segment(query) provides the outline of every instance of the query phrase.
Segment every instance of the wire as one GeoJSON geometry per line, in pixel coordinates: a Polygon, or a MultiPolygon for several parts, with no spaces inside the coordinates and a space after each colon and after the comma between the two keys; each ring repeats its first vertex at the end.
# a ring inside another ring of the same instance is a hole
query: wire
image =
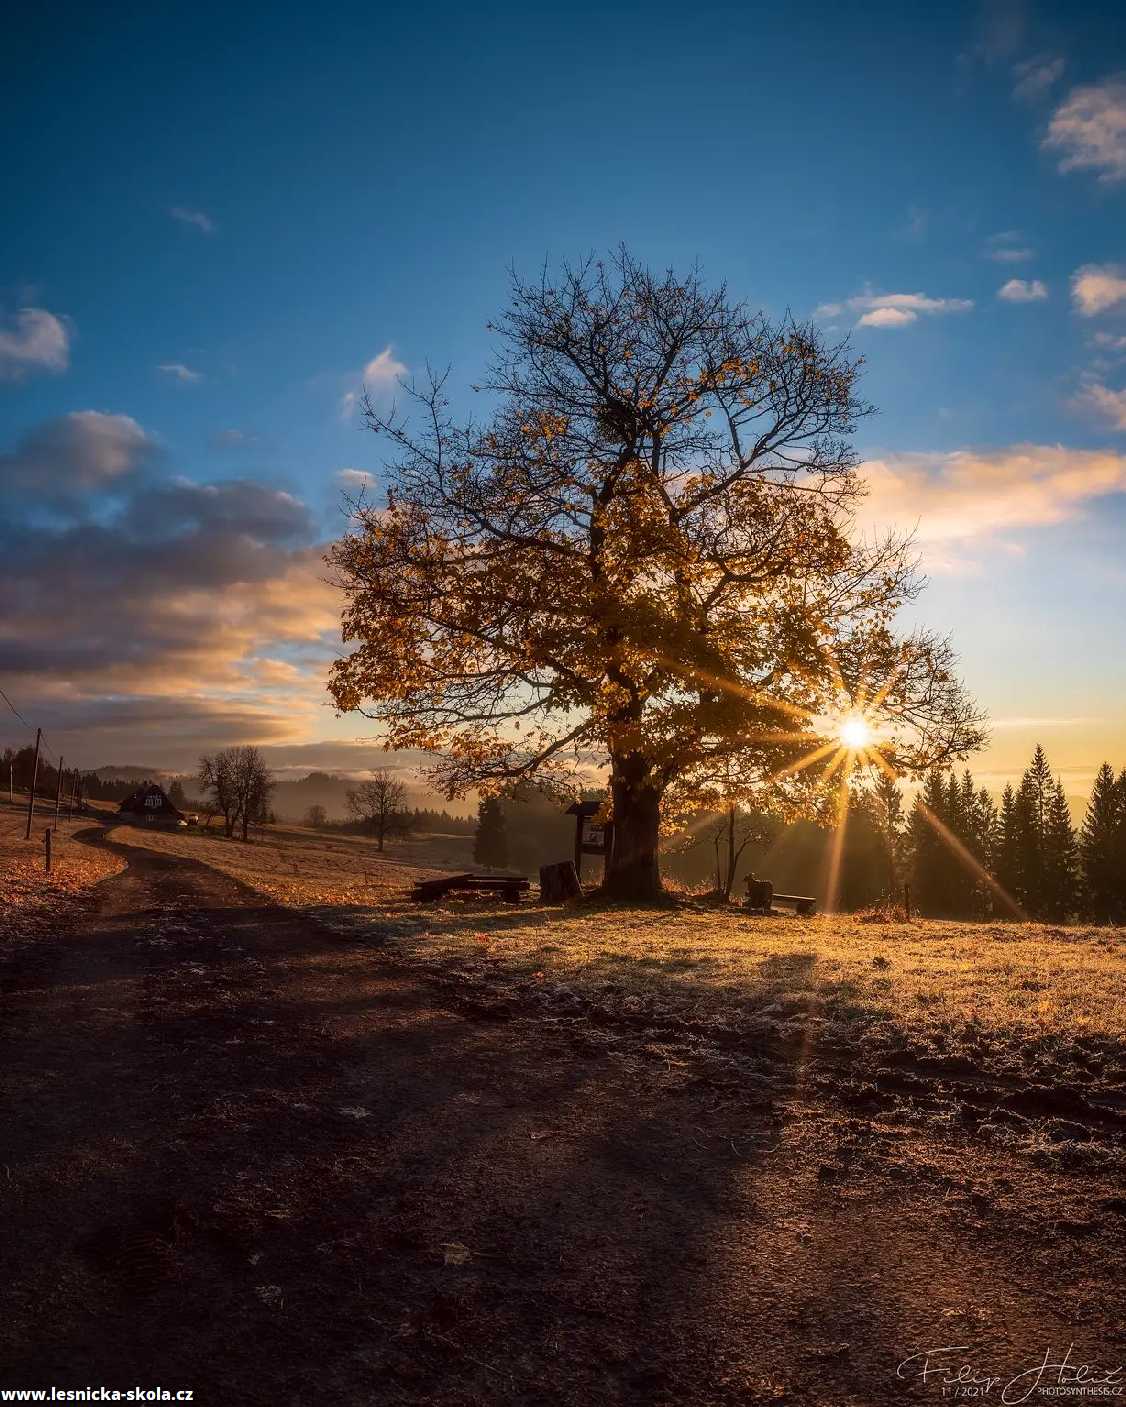
{"type": "MultiPolygon", "coordinates": [[[[34,730],[34,725],[30,724],[16,708],[4,690],[0,687],[0,696],[13,714],[22,724],[30,730],[34,730]]],[[[61,761],[61,757],[56,759],[54,751],[47,742],[42,729],[38,729],[41,750],[47,754],[49,760],[55,761],[56,765],[61,761]]]]}
{"type": "Polygon", "coordinates": [[[12,703],[10,699],[4,691],[0,688],[0,696],[20,722],[30,729],[33,725],[29,724],[25,718],[19,712],[12,703]]]}

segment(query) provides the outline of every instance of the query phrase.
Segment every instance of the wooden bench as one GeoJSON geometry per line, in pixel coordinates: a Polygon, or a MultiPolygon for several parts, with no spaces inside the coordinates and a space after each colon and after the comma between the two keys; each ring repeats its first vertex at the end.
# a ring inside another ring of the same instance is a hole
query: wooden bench
{"type": "Polygon", "coordinates": [[[480,894],[495,894],[510,903],[519,903],[530,887],[530,881],[524,876],[502,875],[479,875],[466,873],[417,882],[410,897],[416,902],[432,902],[455,893],[480,894]]]}
{"type": "Polygon", "coordinates": [[[772,897],[774,902],[779,902],[792,905],[796,914],[800,916],[807,916],[812,914],[816,911],[817,901],[814,897],[782,894],[775,892],[772,897]]]}

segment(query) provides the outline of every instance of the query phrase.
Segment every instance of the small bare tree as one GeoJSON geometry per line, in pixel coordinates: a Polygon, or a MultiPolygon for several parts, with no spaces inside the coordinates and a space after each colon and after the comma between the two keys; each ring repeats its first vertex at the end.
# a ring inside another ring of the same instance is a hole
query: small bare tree
{"type": "Polygon", "coordinates": [[[235,780],[232,750],[222,750],[214,755],[201,757],[197,777],[198,784],[205,794],[210,793],[208,809],[222,815],[224,824],[224,834],[228,837],[232,836],[239,812],[239,799],[235,780]]]}
{"type": "Polygon", "coordinates": [[[222,750],[214,755],[201,757],[197,779],[201,788],[210,793],[217,812],[223,814],[225,835],[231,838],[237,825],[241,824],[242,840],[247,840],[250,825],[265,820],[270,796],[274,784],[259,749],[253,746],[243,746],[222,750]]]}
{"type": "Polygon", "coordinates": [[[310,828],[319,829],[327,823],[327,810],[322,804],[313,804],[307,808],[304,818],[304,825],[310,828]]]}
{"type": "Polygon", "coordinates": [[[386,770],[374,772],[372,779],[347,792],[347,802],[350,813],[357,819],[369,825],[376,837],[378,850],[383,851],[387,835],[404,829],[404,814],[406,799],[406,788],[386,770]]]}
{"type": "Polygon", "coordinates": [[[253,746],[242,746],[232,750],[234,755],[233,764],[239,801],[239,810],[243,841],[248,840],[248,832],[250,824],[262,824],[267,820],[269,812],[269,800],[275,784],[259,749],[253,746]]]}

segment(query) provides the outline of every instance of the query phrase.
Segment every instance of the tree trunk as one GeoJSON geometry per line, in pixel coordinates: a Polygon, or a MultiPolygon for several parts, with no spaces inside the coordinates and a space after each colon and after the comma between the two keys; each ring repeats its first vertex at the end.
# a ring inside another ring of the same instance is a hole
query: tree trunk
{"type": "Polygon", "coordinates": [[[614,759],[611,786],[613,801],[613,846],[604,886],[606,895],[618,899],[646,901],[660,898],[663,893],[658,860],[661,789],[654,779],[649,763],[635,755],[624,759],[614,759]]]}

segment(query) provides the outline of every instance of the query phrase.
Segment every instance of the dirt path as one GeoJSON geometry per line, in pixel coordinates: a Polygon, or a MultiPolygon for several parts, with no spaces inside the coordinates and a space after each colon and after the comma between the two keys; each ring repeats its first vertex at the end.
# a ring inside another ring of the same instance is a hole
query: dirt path
{"type": "Polygon", "coordinates": [[[820,1103],[803,1085],[800,1055],[784,1078],[759,1076],[650,1035],[462,1008],[357,944],[343,942],[206,867],[122,846],[129,868],[103,884],[94,920],[23,951],[8,977],[0,1028],[0,1207],[0,1387],[190,1386],[203,1404],[753,1403],[870,1404],[943,1400],[939,1380],[896,1377],[900,1361],[924,1350],[966,1344],[954,1358],[1003,1381],[1074,1345],[1071,1361],[1111,1368],[1126,1360],[1121,1332],[1125,1218],[1097,1174],[1019,1163],[969,1135],[820,1103]]]}

